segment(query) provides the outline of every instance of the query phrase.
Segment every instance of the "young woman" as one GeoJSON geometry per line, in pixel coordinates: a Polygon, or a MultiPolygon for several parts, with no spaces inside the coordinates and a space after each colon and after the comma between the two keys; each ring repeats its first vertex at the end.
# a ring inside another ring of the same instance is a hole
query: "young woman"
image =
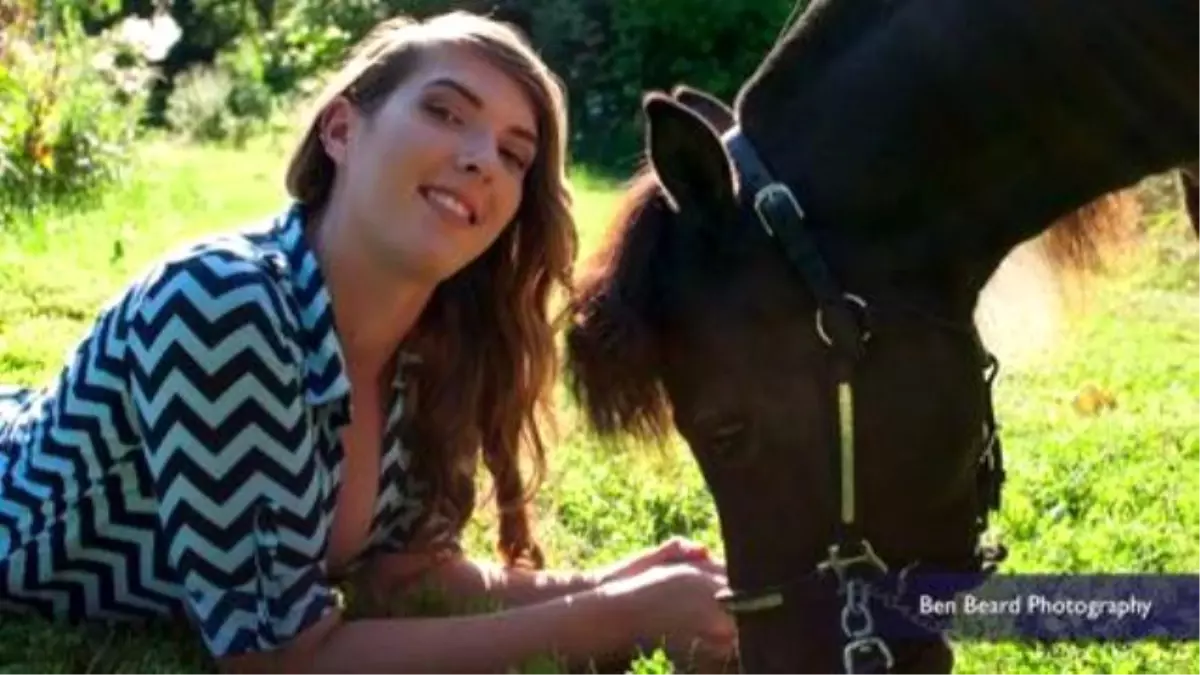
{"type": "Polygon", "coordinates": [[[665,641],[672,657],[708,670],[723,665],[735,646],[734,627],[712,596],[725,584],[724,568],[695,546],[677,539],[601,571],[546,572],[528,523],[520,451],[527,449],[540,470],[544,451],[538,424],[557,370],[550,294],[567,280],[576,242],[564,172],[566,135],[562,89],[533,51],[511,28],[481,17],[456,12],[420,23],[402,19],[382,23],[359,45],[326,89],[285,177],[293,202],[266,226],[214,237],[164,259],[103,310],[52,387],[10,389],[0,397],[0,608],[71,619],[184,616],[223,669],[237,671],[503,671],[534,655],[554,653],[577,665],[631,655],[665,641]],[[445,618],[345,619],[332,587],[352,574],[376,591],[432,581],[453,597],[489,596],[505,607],[495,613],[445,618]],[[500,513],[500,565],[467,560],[456,542],[474,507],[475,467],[481,460],[493,478],[500,513]]]}

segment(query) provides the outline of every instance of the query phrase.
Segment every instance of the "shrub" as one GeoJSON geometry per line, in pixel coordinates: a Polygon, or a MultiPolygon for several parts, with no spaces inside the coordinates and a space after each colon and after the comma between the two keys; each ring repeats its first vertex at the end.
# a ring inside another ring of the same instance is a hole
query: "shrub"
{"type": "Polygon", "coordinates": [[[627,170],[641,148],[640,98],[646,89],[666,89],[685,82],[731,101],[742,81],[749,76],[770,47],[795,4],[795,0],[653,0],[387,0],[293,0],[263,37],[265,76],[273,92],[288,91],[296,82],[335,65],[345,47],[360,38],[379,19],[399,13],[419,17],[456,8],[489,14],[519,26],[568,87],[573,154],[577,160],[627,170]]]}
{"type": "Polygon", "coordinates": [[[291,4],[272,26],[265,30],[261,41],[264,65],[263,80],[272,92],[279,94],[292,91],[301,83],[337,65],[350,45],[352,37],[365,33],[380,14],[373,3],[350,0],[331,0],[327,3],[300,0],[291,4]]]}
{"type": "Polygon", "coordinates": [[[39,15],[33,0],[0,0],[0,13],[5,18],[0,29],[0,225],[43,204],[79,204],[95,196],[101,188],[120,178],[120,170],[128,161],[146,93],[154,73],[141,55],[114,30],[88,38],[68,11],[61,16],[39,15]]]}
{"type": "Polygon", "coordinates": [[[553,69],[566,81],[570,95],[573,151],[576,159],[629,171],[641,148],[640,100],[644,92],[651,89],[667,90],[682,82],[701,88],[731,102],[742,82],[750,76],[773,43],[795,4],[793,0],[654,0],[508,0],[507,12],[529,18],[531,37],[553,69]]]}
{"type": "MultiPolygon", "coordinates": [[[[357,41],[380,19],[402,13],[418,17],[454,9],[486,13],[518,25],[568,86],[574,160],[628,172],[641,147],[640,98],[647,89],[668,89],[683,82],[731,100],[768,50],[792,11],[806,6],[807,0],[706,0],[275,0],[271,2],[231,3],[220,0],[193,0],[171,4],[171,12],[185,34],[164,61],[164,71],[173,78],[200,63],[221,68],[229,77],[228,107],[234,117],[258,120],[263,116],[262,98],[287,94],[337,65],[349,45],[357,41]]],[[[156,101],[148,114],[157,121],[160,109],[156,101]]]]}
{"type": "Polygon", "coordinates": [[[225,140],[234,133],[236,122],[228,107],[228,101],[233,90],[232,78],[225,70],[205,65],[195,65],[177,76],[173,92],[167,102],[166,119],[171,128],[188,140],[198,142],[213,142],[225,140]]]}

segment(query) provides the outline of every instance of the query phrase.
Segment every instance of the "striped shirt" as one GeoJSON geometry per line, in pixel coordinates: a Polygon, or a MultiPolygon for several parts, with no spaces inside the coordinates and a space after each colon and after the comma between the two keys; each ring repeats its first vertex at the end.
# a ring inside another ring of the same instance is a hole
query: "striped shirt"
{"type": "MultiPolygon", "coordinates": [[[[304,235],[304,211],[296,204],[258,227],[210,237],[161,261],[102,310],[53,383],[43,388],[0,387],[0,612],[22,611],[68,620],[183,617],[193,622],[214,658],[272,649],[311,625],[336,605],[325,563],[345,450],[338,431],[350,421],[349,383],[323,277],[304,235]]],[[[410,454],[399,439],[405,387],[403,360],[394,377],[381,456],[379,491],[368,542],[358,561],[380,550],[401,550],[422,515],[423,486],[409,475],[410,454]]]]}

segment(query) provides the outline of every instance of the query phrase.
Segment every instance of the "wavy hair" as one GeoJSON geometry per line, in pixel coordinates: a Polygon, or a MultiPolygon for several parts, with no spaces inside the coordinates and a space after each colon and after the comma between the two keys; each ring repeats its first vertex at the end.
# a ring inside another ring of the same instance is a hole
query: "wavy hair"
{"type": "Polygon", "coordinates": [[[569,296],[571,275],[578,244],[571,207],[573,198],[566,174],[567,128],[565,89],[516,28],[483,16],[457,10],[422,21],[400,16],[378,24],[352,51],[317,99],[287,170],[286,185],[293,198],[313,209],[322,208],[332,189],[336,167],[324,151],[319,136],[320,115],[337,96],[347,95],[367,117],[376,112],[433,47],[449,44],[469,47],[513,78],[535,104],[539,149],[525,179],[522,199],[514,221],[482,256],[438,286],[404,348],[419,357],[409,381],[404,439],[414,450],[415,470],[432,485],[433,511],[456,537],[476,507],[475,471],[481,459],[492,478],[500,520],[497,550],[507,565],[541,568],[545,560],[531,529],[530,503],[546,471],[543,424],[553,421],[552,389],[560,367],[554,338],[565,313],[552,310],[556,291],[569,296]],[[525,479],[522,456],[531,460],[529,481],[525,479]]]}

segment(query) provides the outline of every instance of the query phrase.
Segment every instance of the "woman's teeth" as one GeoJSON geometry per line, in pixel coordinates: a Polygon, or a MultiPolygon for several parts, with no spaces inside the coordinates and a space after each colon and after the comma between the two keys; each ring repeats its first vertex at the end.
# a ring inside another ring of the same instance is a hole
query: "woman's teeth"
{"type": "Polygon", "coordinates": [[[474,225],[475,219],[469,207],[456,197],[446,192],[435,189],[427,189],[427,197],[465,220],[474,225]]]}

